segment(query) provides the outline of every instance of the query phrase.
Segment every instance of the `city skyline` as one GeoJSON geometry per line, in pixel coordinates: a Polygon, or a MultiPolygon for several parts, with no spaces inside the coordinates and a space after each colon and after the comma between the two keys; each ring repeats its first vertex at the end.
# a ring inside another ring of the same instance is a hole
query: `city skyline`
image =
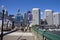
{"type": "Polygon", "coordinates": [[[46,1],[42,0],[22,0],[24,1],[20,0],[0,0],[0,12],[2,10],[1,6],[4,5],[9,13],[10,14],[14,14],[15,16],[18,12],[18,8],[20,8],[20,13],[23,14],[28,11],[32,11],[33,8],[40,8],[41,12],[41,16],[43,19],[45,15],[44,10],[46,9],[50,9],[55,11],[56,12],[60,12],[60,7],[59,3],[60,5],[60,0],[44,0],[46,1]]]}

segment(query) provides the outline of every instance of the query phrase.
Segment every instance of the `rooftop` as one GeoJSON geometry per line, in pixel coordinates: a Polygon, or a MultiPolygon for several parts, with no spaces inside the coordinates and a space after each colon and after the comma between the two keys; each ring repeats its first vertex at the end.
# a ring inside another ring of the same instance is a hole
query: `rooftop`
{"type": "Polygon", "coordinates": [[[53,10],[47,9],[44,11],[51,11],[53,10]]]}
{"type": "Polygon", "coordinates": [[[31,10],[41,10],[38,8],[34,8],[31,10]]]}
{"type": "Polygon", "coordinates": [[[53,15],[56,14],[60,14],[60,12],[54,12],[53,15]]]}

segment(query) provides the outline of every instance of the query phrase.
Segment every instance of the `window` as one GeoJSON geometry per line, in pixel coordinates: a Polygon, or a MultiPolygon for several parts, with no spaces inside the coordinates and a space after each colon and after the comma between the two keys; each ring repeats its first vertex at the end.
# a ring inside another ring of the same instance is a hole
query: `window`
{"type": "Polygon", "coordinates": [[[48,17],[47,15],[46,17],[48,17]]]}
{"type": "Polygon", "coordinates": [[[55,16],[54,15],[54,17],[55,17],[55,16]]]}

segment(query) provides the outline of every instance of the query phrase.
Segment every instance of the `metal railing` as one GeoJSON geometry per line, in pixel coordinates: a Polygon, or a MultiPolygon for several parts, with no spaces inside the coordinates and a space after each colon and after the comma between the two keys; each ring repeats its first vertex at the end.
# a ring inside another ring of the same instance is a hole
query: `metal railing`
{"type": "MultiPolygon", "coordinates": [[[[48,31],[45,31],[40,29],[38,29],[36,27],[32,27],[32,28],[35,32],[37,32],[37,34],[41,34],[37,36],[39,38],[38,36],[40,36],[41,35],[42,38],[41,40],[60,40],[60,35],[57,35],[53,33],[48,31]]],[[[40,40],[40,39],[39,40],[40,40]]]]}

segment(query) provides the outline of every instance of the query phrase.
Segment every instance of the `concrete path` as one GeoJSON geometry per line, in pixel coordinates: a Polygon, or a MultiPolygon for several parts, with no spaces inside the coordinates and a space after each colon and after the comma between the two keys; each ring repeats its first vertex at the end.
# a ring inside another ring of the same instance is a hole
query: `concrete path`
{"type": "Polygon", "coordinates": [[[2,39],[7,40],[35,40],[35,37],[33,33],[29,32],[16,32],[9,34],[3,37],[5,38],[2,39]]]}

